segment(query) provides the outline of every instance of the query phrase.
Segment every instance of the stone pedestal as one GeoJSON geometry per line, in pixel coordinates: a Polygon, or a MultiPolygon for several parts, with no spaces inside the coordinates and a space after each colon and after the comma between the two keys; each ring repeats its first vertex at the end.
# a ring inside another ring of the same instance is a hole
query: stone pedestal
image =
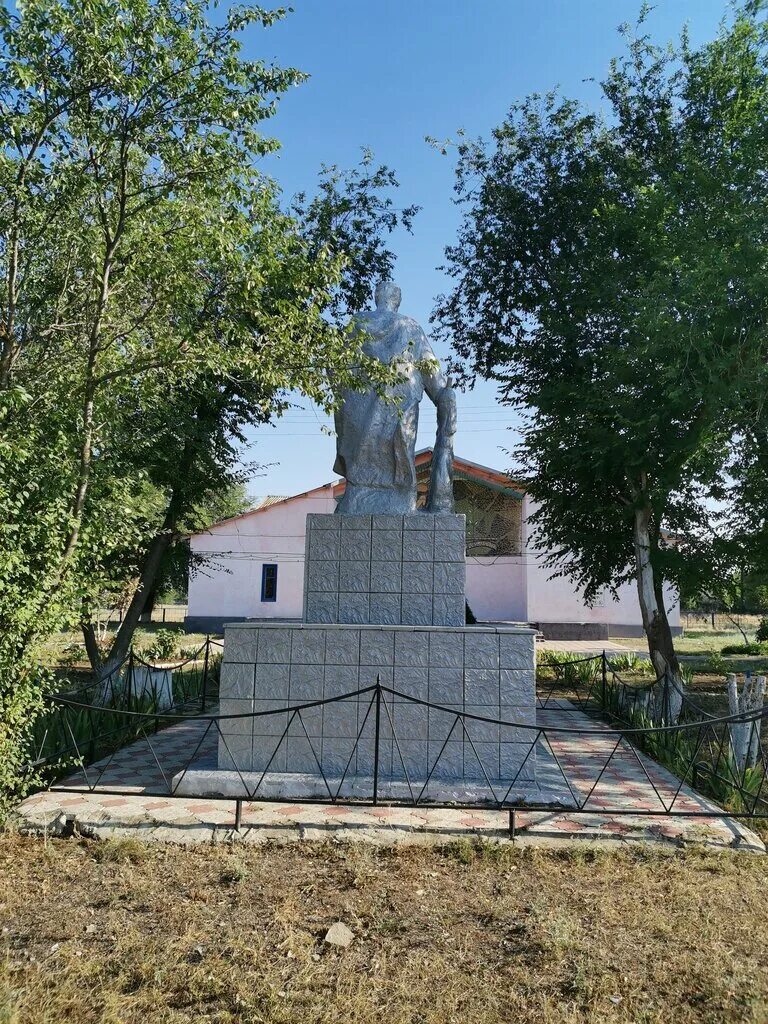
{"type": "Polygon", "coordinates": [[[189,770],[178,777],[179,792],[242,795],[244,790],[271,797],[371,797],[374,774],[378,796],[408,799],[425,787],[425,799],[473,802],[491,798],[486,784],[499,781],[502,795],[514,779],[516,796],[535,780],[534,631],[525,627],[465,624],[465,517],[419,513],[408,515],[309,515],[307,525],[304,623],[237,622],[226,627],[221,677],[218,761],[216,769],[189,770]]]}
{"type": "Polygon", "coordinates": [[[304,614],[304,622],[361,624],[462,626],[465,622],[465,517],[460,515],[438,515],[417,513],[408,515],[334,515],[312,514],[307,517],[304,614]]]}
{"type": "MultiPolygon", "coordinates": [[[[454,780],[512,779],[529,753],[536,731],[465,719],[466,733],[454,711],[531,726],[535,725],[532,631],[514,627],[427,628],[336,625],[325,626],[248,623],[227,627],[221,676],[221,716],[236,716],[304,705],[374,686],[378,680],[387,688],[379,714],[379,778],[425,780],[434,765],[434,778],[454,780]],[[409,696],[438,706],[444,710],[408,701],[409,696]]],[[[345,773],[368,776],[373,774],[375,730],[375,693],[369,693],[303,710],[288,727],[289,713],[250,718],[222,718],[218,767],[232,771],[255,772],[319,773],[338,778],[345,773]]],[[[529,758],[519,780],[532,780],[535,758],[529,758]]]]}

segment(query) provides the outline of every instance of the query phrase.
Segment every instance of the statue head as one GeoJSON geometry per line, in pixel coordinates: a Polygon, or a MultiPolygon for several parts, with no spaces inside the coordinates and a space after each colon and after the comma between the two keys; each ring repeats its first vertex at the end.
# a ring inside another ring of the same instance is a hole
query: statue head
{"type": "Polygon", "coordinates": [[[376,308],[380,310],[385,310],[396,312],[400,306],[401,298],[401,290],[393,281],[383,280],[376,285],[375,294],[375,300],[376,308]]]}

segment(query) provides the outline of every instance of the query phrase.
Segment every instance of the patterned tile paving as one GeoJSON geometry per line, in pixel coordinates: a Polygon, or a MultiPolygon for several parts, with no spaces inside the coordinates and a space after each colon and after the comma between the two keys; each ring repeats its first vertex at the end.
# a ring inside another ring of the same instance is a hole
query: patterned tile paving
{"type": "MultiPolygon", "coordinates": [[[[758,837],[733,819],[708,817],[684,818],[673,811],[703,812],[719,810],[659,765],[634,750],[566,701],[550,701],[546,709],[538,711],[537,724],[549,730],[590,728],[590,735],[551,731],[537,749],[539,783],[548,789],[566,793],[564,774],[576,805],[586,800],[587,815],[571,810],[515,812],[516,836],[522,841],[543,843],[577,839],[695,842],[762,850],[758,837]],[[616,810],[656,812],[671,810],[673,814],[621,815],[616,810]]],[[[206,721],[188,721],[138,741],[60,782],[56,791],[44,791],[27,798],[19,808],[21,819],[31,828],[47,827],[62,814],[75,817],[80,830],[100,835],[137,831],[161,840],[188,843],[232,838],[234,801],[168,796],[171,778],[187,766],[194,751],[198,762],[216,757],[216,732],[206,721]]],[[[243,806],[241,839],[317,838],[331,831],[339,837],[361,836],[376,842],[427,841],[458,834],[507,835],[508,813],[490,809],[410,807],[253,802],[243,806]]]]}

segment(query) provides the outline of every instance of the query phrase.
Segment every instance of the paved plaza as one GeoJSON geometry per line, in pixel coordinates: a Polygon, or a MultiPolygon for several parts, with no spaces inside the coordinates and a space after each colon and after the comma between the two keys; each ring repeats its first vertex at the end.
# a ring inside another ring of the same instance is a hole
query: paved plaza
{"type": "MultiPolygon", "coordinates": [[[[37,831],[63,829],[67,818],[81,834],[99,836],[131,835],[184,844],[204,842],[315,839],[361,839],[383,844],[445,841],[462,835],[507,839],[510,816],[506,810],[334,804],[257,802],[243,803],[240,832],[234,830],[235,800],[170,796],[171,779],[187,766],[194,751],[196,764],[215,757],[216,735],[206,720],[190,720],[130,744],[109,759],[100,761],[58,783],[55,791],[43,791],[29,797],[18,809],[22,827],[37,831]]],[[[548,732],[537,748],[537,774],[540,793],[558,794],[563,810],[515,812],[516,842],[554,844],[587,839],[612,844],[642,841],[671,844],[700,843],[709,847],[763,850],[758,837],[735,819],[708,817],[705,812],[719,810],[662,767],[642,755],[607,730],[566,701],[549,701],[546,709],[538,708],[537,724],[547,729],[589,729],[591,733],[548,732]],[[666,810],[704,814],[700,818],[662,813],[666,810]],[[573,807],[587,798],[585,813],[575,813],[573,807]],[[637,816],[615,813],[619,810],[648,812],[637,816]]]]}

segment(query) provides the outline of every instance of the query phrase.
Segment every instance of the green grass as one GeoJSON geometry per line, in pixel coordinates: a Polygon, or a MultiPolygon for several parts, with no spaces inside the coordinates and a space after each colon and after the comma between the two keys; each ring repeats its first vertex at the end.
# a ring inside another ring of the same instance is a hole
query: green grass
{"type": "MultiPolygon", "coordinates": [[[[723,647],[743,645],[743,637],[738,631],[724,630],[697,629],[686,631],[686,635],[674,638],[674,646],[678,655],[690,660],[696,670],[705,670],[708,659],[712,654],[721,654],[723,647]]],[[[724,672],[763,671],[768,670],[768,654],[754,655],[735,654],[724,656],[725,664],[724,672]]],[[[612,638],[610,643],[621,646],[630,651],[645,651],[645,641],[641,638],[612,638]]]]}
{"type": "MultiPolygon", "coordinates": [[[[73,663],[80,667],[87,668],[87,662],[82,635],[79,631],[72,630],[54,634],[47,642],[41,652],[41,665],[54,669],[70,670],[73,663]]],[[[136,629],[133,640],[133,647],[140,654],[152,645],[154,636],[159,630],[167,629],[178,630],[175,658],[182,652],[190,652],[198,649],[206,642],[207,634],[199,633],[184,633],[181,625],[176,623],[158,623],[144,624],[136,629]]],[[[111,631],[108,636],[115,635],[111,631]]]]}

